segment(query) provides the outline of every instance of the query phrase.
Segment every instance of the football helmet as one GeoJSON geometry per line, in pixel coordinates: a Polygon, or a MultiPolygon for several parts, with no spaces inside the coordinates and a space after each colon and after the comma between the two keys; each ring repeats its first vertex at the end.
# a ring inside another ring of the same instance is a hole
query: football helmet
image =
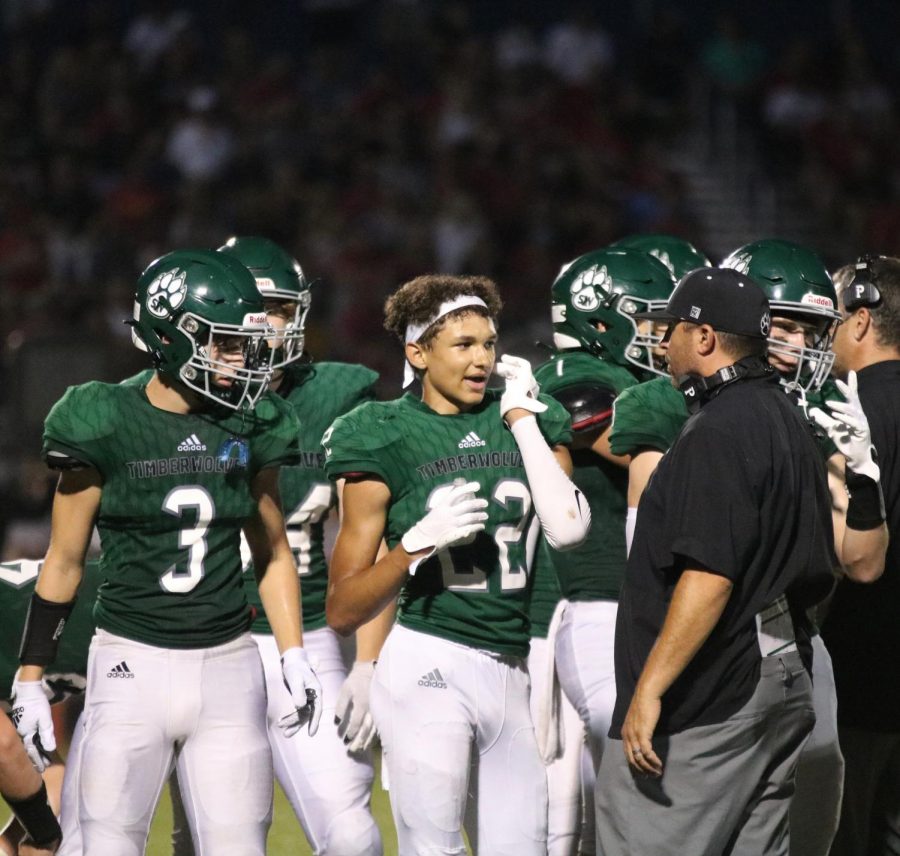
{"type": "Polygon", "coordinates": [[[155,368],[209,399],[236,410],[252,408],[264,393],[272,374],[272,353],[266,341],[274,332],[267,322],[263,301],[252,274],[236,259],[214,250],[177,250],[158,258],[147,267],[138,281],[131,324],[133,342],[140,349],[151,354],[155,368]],[[224,338],[240,346],[244,360],[243,366],[216,357],[219,346],[213,342],[224,338]]]}
{"type": "Polygon", "coordinates": [[[282,369],[303,356],[305,341],[305,323],[311,300],[309,284],[298,261],[278,245],[265,237],[235,237],[229,239],[218,251],[234,256],[248,268],[255,278],[258,289],[266,301],[273,300],[293,305],[293,316],[284,329],[277,332],[273,368],[282,369]]]}
{"type": "Polygon", "coordinates": [[[818,389],[829,375],[834,359],[831,347],[836,327],[841,318],[832,279],[819,256],[813,251],[794,243],[778,239],[763,239],[745,245],[735,250],[722,262],[721,266],[735,269],[749,276],[762,287],[769,299],[773,321],[773,330],[768,339],[770,353],[782,356],[781,362],[795,367],[788,370],[780,369],[783,383],[792,388],[801,388],[807,391],[818,389]],[[806,331],[803,345],[791,344],[776,337],[779,317],[801,323],[806,331]]]}
{"type": "Polygon", "coordinates": [[[676,281],[680,280],[685,274],[698,268],[712,266],[711,260],[687,240],[666,234],[639,234],[627,236],[613,243],[611,247],[634,249],[650,254],[665,264],[676,281]]]}
{"type": "Polygon", "coordinates": [[[582,255],[563,267],[552,286],[552,315],[555,347],[560,350],[580,348],[638,373],[641,379],[651,374],[665,374],[662,356],[658,350],[661,339],[648,322],[635,322],[634,313],[663,309],[676,283],[668,269],[662,262],[645,253],[634,249],[608,248],[582,255]]]}

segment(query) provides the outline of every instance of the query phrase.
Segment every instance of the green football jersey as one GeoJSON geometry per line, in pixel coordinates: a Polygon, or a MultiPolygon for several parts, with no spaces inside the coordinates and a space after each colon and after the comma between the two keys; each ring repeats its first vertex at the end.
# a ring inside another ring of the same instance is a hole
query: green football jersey
{"type": "Polygon", "coordinates": [[[144,387],[153,377],[156,372],[152,369],[145,369],[130,377],[120,381],[121,385],[144,387]]]}
{"type": "MultiPolygon", "coordinates": [[[[44,679],[54,691],[53,702],[84,691],[89,645],[95,629],[92,611],[101,577],[99,561],[85,562],[84,573],[73,610],[66,624],[54,662],[45,670],[44,679]]],[[[28,609],[43,560],[18,560],[0,564],[0,612],[5,617],[0,625],[0,701],[8,701],[16,671],[19,667],[18,654],[28,609]]]]}
{"type": "Polygon", "coordinates": [[[97,525],[101,537],[103,582],[99,589],[94,614],[98,628],[147,644],[171,648],[205,647],[225,643],[249,628],[251,612],[241,582],[240,533],[243,522],[256,510],[250,483],[261,469],[296,461],[298,423],[288,403],[267,394],[250,414],[218,409],[188,414],[171,413],[152,406],[141,383],[115,385],[93,382],[70,388],[50,412],[45,423],[43,453],[45,460],[63,456],[76,459],[98,470],[104,480],[97,525]]]}
{"type": "MultiPolygon", "coordinates": [[[[671,447],[689,416],[684,396],[667,377],[660,377],[637,385],[623,392],[615,401],[613,423],[610,438],[611,449],[617,455],[632,455],[640,450],[649,448],[664,453],[671,447]]],[[[806,394],[808,405],[822,407],[826,400],[842,400],[842,396],[832,380],[828,379],[818,392],[806,394]]],[[[838,451],[826,434],[812,422],[820,450],[826,460],[838,451]]]]}
{"type": "Polygon", "coordinates": [[[627,389],[618,396],[614,404],[614,412],[610,438],[611,451],[618,455],[633,455],[644,448],[664,453],[671,447],[681,430],[689,415],[684,396],[681,391],[674,387],[669,377],[658,377],[627,389]]]}
{"type": "MultiPolygon", "coordinates": [[[[384,538],[392,549],[457,479],[479,482],[479,496],[489,501],[487,525],[471,544],[443,550],[423,563],[404,585],[399,600],[398,621],[406,627],[502,655],[525,657],[529,649],[528,577],[539,527],[521,455],[514,438],[499,414],[500,391],[489,390],[480,406],[469,412],[452,415],[438,415],[420,400],[408,394],[391,402],[369,402],[336,420],[323,439],[326,450],[326,471],[333,481],[348,473],[369,473],[383,479],[392,493],[384,538]]],[[[540,429],[551,446],[570,441],[569,415],[558,403],[542,395],[549,410],[537,416],[540,429]]]]}
{"type": "MultiPolygon", "coordinates": [[[[591,509],[591,527],[584,544],[561,553],[550,548],[538,551],[536,558],[536,578],[541,579],[543,563],[549,559],[555,568],[562,596],[573,601],[583,601],[618,598],[626,559],[625,530],[627,470],[605,459],[589,448],[571,451],[574,468],[573,480],[588,501],[591,509]]],[[[535,374],[543,392],[552,396],[569,387],[585,384],[601,385],[608,388],[613,396],[638,382],[626,368],[602,360],[584,351],[572,350],[558,352],[536,369],[535,374]]],[[[544,616],[535,614],[535,621],[543,624],[544,616]]]]}
{"type": "MultiPolygon", "coordinates": [[[[336,491],[325,472],[325,454],[321,442],[322,435],[335,419],[362,402],[375,399],[374,384],[378,377],[377,373],[360,365],[325,362],[290,367],[279,392],[293,407],[299,419],[300,431],[298,439],[300,455],[297,465],[282,467],[280,474],[280,493],[286,521],[288,538],[292,548],[301,580],[303,624],[304,630],[314,630],[325,626],[325,603],[328,575],[324,546],[324,521],[336,501],[336,491]]],[[[253,632],[271,634],[271,628],[262,608],[252,563],[248,563],[244,571],[244,582],[249,602],[258,610],[252,626],[253,632]]]]}

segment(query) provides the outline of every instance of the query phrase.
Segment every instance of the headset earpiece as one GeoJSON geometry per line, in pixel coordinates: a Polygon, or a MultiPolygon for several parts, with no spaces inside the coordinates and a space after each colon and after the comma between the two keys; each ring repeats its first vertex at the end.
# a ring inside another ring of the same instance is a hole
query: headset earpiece
{"type": "Polygon", "coordinates": [[[855,265],[855,274],[853,280],[842,292],[842,299],[844,307],[847,312],[853,312],[862,307],[876,306],[881,300],[880,292],[875,284],[875,273],[871,265],[879,258],[867,255],[860,258],[855,265]]]}

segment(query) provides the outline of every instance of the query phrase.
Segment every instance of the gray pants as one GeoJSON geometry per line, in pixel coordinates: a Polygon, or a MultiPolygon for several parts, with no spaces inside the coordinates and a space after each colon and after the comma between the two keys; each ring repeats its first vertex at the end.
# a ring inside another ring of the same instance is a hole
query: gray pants
{"type": "Polygon", "coordinates": [[[596,790],[598,850],[604,856],[724,856],[788,856],[788,810],[793,791],[798,756],[814,724],[811,681],[796,652],[763,659],[760,679],[751,699],[738,712],[722,723],[691,728],[673,735],[654,737],[653,744],[665,767],[660,779],[634,773],[626,762],[620,741],[611,741],[603,757],[596,790]]]}
{"type": "Polygon", "coordinates": [[[840,824],[830,852],[832,856],[900,856],[900,733],[881,733],[841,727],[839,734],[846,765],[844,794],[840,824]]]}

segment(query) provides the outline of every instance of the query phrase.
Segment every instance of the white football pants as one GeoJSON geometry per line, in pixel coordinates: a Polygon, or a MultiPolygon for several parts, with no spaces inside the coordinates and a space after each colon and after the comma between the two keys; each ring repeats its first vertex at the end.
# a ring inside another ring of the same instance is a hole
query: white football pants
{"type": "MultiPolygon", "coordinates": [[[[588,813],[593,817],[593,793],[589,795],[591,800],[583,804],[582,783],[582,765],[585,752],[585,728],[578,713],[563,692],[560,702],[564,748],[561,756],[546,768],[548,787],[548,856],[575,856],[579,851],[579,843],[582,838],[583,805],[589,807],[588,813]]],[[[528,665],[531,682],[531,711],[533,722],[538,718],[537,703],[546,689],[543,685],[547,676],[546,659],[552,655],[547,639],[532,637],[528,665]]],[[[594,830],[592,821],[584,833],[584,844],[593,851],[594,830]]]]}
{"type": "MultiPolygon", "coordinates": [[[[143,853],[154,810],[174,759],[198,856],[263,856],[272,807],[272,761],[265,729],[265,695],[263,671],[257,647],[248,633],[219,647],[178,650],[145,645],[98,630],[90,646],[85,710],[81,722],[81,743],[72,750],[66,772],[64,819],[74,801],[84,853],[94,856],[139,856],[143,853]]],[[[73,853],[79,836],[74,835],[59,852],[73,853]]]]}
{"type": "Polygon", "coordinates": [[[272,751],[276,778],[290,801],[312,849],[317,856],[380,856],[382,849],[381,837],[369,807],[374,772],[370,753],[351,755],[339,735],[334,720],[337,697],[347,674],[338,635],[328,627],[304,633],[304,644],[323,689],[323,712],[318,731],[312,738],[305,727],[295,736],[287,738],[278,726],[280,718],[294,709],[283,680],[279,656],[274,636],[254,634],[264,665],[268,698],[268,733],[272,751]]]}
{"type": "MultiPolygon", "coordinates": [[[[289,739],[278,726],[279,719],[291,710],[291,701],[283,682],[277,645],[272,635],[254,635],[264,665],[268,697],[267,724],[276,777],[292,805],[312,850],[318,856],[380,856],[382,849],[380,833],[368,807],[374,774],[370,753],[350,755],[338,734],[334,719],[335,702],[347,673],[339,636],[328,627],[304,633],[304,643],[323,688],[323,714],[317,734],[311,738],[305,728],[289,739]]],[[[174,822],[173,856],[194,856],[191,840],[186,832],[176,779],[172,776],[171,787],[174,822]]]]}
{"type": "Polygon", "coordinates": [[[477,835],[479,856],[540,856],[546,854],[547,812],[547,776],[537,750],[529,707],[529,680],[524,661],[496,655],[395,625],[381,652],[372,687],[371,704],[389,774],[391,803],[402,856],[466,853],[462,832],[470,764],[475,749],[477,765],[477,835]]]}
{"type": "Polygon", "coordinates": [[[559,626],[555,648],[558,674],[561,688],[579,714],[585,726],[594,766],[595,779],[606,742],[616,698],[614,659],[614,640],[618,602],[604,601],[570,602],[566,607],[559,626]]]}

